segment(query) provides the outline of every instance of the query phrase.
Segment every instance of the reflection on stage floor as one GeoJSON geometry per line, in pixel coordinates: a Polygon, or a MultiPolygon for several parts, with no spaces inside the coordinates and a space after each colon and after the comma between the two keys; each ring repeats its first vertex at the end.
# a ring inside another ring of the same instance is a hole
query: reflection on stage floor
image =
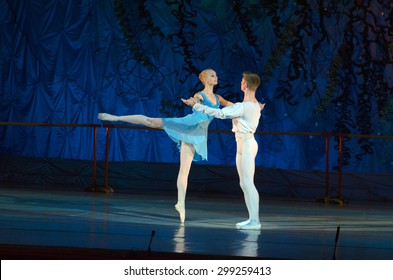
{"type": "Polygon", "coordinates": [[[235,223],[247,218],[246,211],[242,197],[224,194],[210,193],[190,193],[187,200],[187,217],[184,226],[180,226],[178,214],[174,209],[176,193],[143,192],[131,193],[113,193],[109,194],[70,190],[61,190],[45,188],[33,188],[0,184],[0,250],[2,259],[184,259],[238,259],[242,258],[265,259],[291,259],[309,260],[350,259],[354,260],[393,259],[393,205],[388,203],[384,204],[358,202],[341,205],[286,199],[261,197],[260,215],[263,228],[259,231],[236,230],[235,223]]]}

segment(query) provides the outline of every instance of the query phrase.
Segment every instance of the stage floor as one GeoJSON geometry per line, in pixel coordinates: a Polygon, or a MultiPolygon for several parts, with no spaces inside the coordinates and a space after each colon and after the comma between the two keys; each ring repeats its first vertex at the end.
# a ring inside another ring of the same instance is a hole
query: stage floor
{"type": "Polygon", "coordinates": [[[317,260],[345,259],[350,260],[393,260],[393,205],[389,203],[350,203],[341,205],[286,199],[261,197],[260,215],[262,223],[262,231],[245,231],[235,229],[235,223],[247,218],[246,211],[242,197],[227,194],[207,193],[190,193],[187,202],[187,218],[184,226],[180,226],[178,215],[173,206],[176,201],[176,193],[158,193],[153,191],[122,193],[116,192],[109,194],[70,190],[21,186],[0,183],[0,254],[2,259],[215,259],[239,259],[243,258],[317,260]],[[338,226],[340,230],[337,236],[338,226]]]}

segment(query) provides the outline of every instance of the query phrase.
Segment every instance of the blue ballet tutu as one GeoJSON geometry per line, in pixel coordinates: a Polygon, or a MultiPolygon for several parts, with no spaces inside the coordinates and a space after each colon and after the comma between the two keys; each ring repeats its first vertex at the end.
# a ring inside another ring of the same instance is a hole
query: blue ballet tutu
{"type": "MultiPolygon", "coordinates": [[[[162,118],[164,129],[165,131],[172,140],[178,144],[178,147],[180,150],[181,142],[192,144],[195,148],[194,161],[207,160],[208,158],[207,151],[207,147],[208,127],[213,118],[201,112],[195,111],[193,109],[193,113],[183,117],[175,118],[162,118]]],[[[203,104],[213,108],[218,108],[220,107],[218,96],[216,96],[216,103],[214,106],[202,92],[200,93],[203,96],[204,100],[203,104]]]]}

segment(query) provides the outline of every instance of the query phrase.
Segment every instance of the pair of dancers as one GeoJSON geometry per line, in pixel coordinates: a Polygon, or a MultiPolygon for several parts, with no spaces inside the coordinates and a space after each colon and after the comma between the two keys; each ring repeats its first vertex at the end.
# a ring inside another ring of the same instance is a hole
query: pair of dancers
{"type": "Polygon", "coordinates": [[[244,101],[234,104],[213,92],[214,86],[219,82],[215,70],[207,69],[200,73],[199,78],[205,88],[187,100],[181,99],[185,104],[193,107],[193,112],[185,117],[175,118],[152,118],[142,115],[131,115],[119,116],[103,113],[98,113],[98,119],[105,121],[120,121],[148,126],[152,128],[163,129],[173,141],[178,143],[180,151],[180,166],[177,179],[177,186],[178,198],[175,208],[179,214],[182,225],[186,219],[185,201],[189,172],[193,160],[207,160],[207,140],[208,126],[214,117],[224,119],[229,118],[233,119],[233,132],[235,133],[237,145],[236,164],[240,182],[249,216],[248,220],[235,224],[238,229],[260,230],[261,226],[259,218],[259,194],[254,184],[255,162],[258,145],[253,136],[259,122],[260,112],[265,106],[256,100],[255,93],[260,83],[259,75],[244,71],[240,89],[244,92],[244,101]],[[220,105],[225,108],[219,109],[220,105]]]}

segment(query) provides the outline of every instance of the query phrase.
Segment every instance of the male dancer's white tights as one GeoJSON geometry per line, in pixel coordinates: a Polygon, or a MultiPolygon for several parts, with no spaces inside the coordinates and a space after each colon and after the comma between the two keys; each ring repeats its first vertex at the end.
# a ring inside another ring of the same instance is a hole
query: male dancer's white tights
{"type": "Polygon", "coordinates": [[[238,228],[251,229],[257,229],[260,227],[259,210],[259,194],[256,188],[254,183],[255,165],[255,159],[258,149],[258,144],[253,136],[246,139],[237,137],[236,141],[237,143],[236,166],[240,181],[240,186],[244,194],[245,203],[249,214],[249,219],[236,225],[238,228]]]}

